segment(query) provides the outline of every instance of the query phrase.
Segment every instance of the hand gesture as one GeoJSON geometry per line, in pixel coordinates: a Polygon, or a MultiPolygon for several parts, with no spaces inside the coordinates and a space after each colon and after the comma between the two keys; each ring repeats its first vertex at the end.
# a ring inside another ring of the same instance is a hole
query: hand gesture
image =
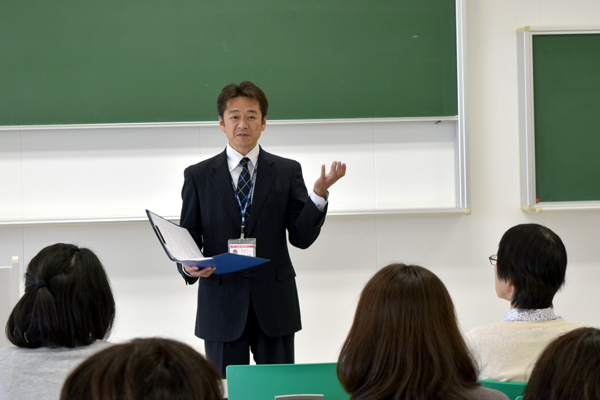
{"type": "Polygon", "coordinates": [[[316,181],[314,185],[313,192],[317,195],[324,198],[328,190],[332,185],[345,175],[346,169],[346,164],[338,161],[334,161],[328,174],[325,174],[326,170],[325,164],[321,166],[321,175],[316,181]]]}

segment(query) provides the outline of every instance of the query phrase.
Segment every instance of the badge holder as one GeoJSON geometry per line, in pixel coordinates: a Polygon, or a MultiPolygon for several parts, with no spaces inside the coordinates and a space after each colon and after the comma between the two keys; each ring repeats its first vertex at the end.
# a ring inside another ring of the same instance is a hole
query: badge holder
{"type": "Polygon", "coordinates": [[[256,238],[242,238],[238,239],[232,239],[228,240],[228,245],[229,253],[253,257],[256,257],[256,238]]]}

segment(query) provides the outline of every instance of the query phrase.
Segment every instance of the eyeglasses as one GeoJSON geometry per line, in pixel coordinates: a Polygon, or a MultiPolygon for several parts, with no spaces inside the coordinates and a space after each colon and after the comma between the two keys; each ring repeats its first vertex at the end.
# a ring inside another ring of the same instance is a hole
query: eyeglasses
{"type": "Polygon", "coordinates": [[[491,255],[489,258],[489,260],[491,264],[492,265],[496,265],[498,257],[496,256],[498,255],[491,255]]]}

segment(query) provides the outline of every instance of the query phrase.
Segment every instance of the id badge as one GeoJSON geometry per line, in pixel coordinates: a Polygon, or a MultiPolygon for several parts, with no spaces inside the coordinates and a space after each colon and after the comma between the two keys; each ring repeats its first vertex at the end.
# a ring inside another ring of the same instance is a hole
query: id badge
{"type": "Polygon", "coordinates": [[[242,239],[232,239],[228,240],[228,248],[230,253],[247,256],[256,257],[256,238],[246,238],[242,239]]]}

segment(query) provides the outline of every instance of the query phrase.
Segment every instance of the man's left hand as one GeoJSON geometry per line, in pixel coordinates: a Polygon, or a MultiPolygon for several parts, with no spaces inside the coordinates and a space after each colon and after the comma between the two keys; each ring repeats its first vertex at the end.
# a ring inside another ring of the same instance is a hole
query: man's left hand
{"type": "Polygon", "coordinates": [[[321,175],[316,181],[314,185],[313,192],[317,195],[321,197],[325,198],[328,190],[332,185],[345,175],[346,169],[346,164],[338,161],[334,161],[331,166],[330,172],[326,174],[326,169],[325,165],[322,165],[321,170],[321,175]]]}

